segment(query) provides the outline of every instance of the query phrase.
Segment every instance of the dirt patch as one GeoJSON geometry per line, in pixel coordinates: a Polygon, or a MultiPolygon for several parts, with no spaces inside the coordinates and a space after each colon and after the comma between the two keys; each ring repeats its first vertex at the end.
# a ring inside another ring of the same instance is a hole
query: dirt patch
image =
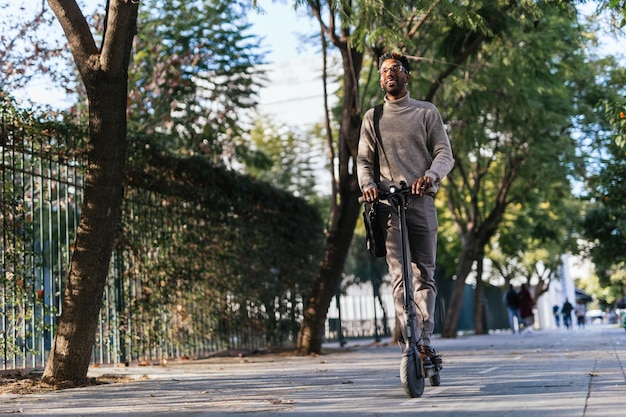
{"type": "MultiPolygon", "coordinates": [[[[43,374],[43,370],[12,370],[10,371],[0,371],[0,395],[9,394],[18,394],[22,395],[29,394],[35,394],[70,388],[78,387],[74,385],[60,386],[53,386],[42,382],[41,379],[43,374]]],[[[106,375],[95,378],[89,378],[88,382],[80,387],[117,383],[130,382],[134,380],[131,378],[122,376],[106,375]]]]}
{"type": "MultiPolygon", "coordinates": [[[[53,386],[42,382],[43,369],[17,369],[15,370],[0,370],[0,395],[9,394],[36,394],[65,389],[119,383],[133,382],[143,378],[135,378],[122,375],[108,374],[89,379],[86,384],[78,386],[70,383],[53,386]]],[[[151,366],[189,365],[193,365],[205,361],[222,361],[226,362],[234,360],[246,361],[263,360],[271,361],[282,357],[297,356],[294,349],[274,349],[268,350],[263,349],[245,350],[227,350],[218,352],[199,358],[182,357],[159,361],[141,361],[133,364],[140,367],[151,366]]],[[[349,353],[360,346],[354,346],[350,348],[325,348],[321,355],[311,355],[320,356],[333,353],[349,353]]],[[[387,344],[369,343],[363,346],[383,346],[387,344]]],[[[100,365],[92,365],[96,368],[100,365]]]]}

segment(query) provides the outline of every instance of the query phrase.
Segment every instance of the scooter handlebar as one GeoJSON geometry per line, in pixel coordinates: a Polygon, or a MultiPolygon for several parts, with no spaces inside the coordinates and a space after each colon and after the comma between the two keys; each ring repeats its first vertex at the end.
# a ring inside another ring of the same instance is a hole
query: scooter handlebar
{"type": "MultiPolygon", "coordinates": [[[[379,190],[378,195],[378,200],[386,200],[395,195],[406,194],[404,195],[411,194],[411,188],[405,183],[403,182],[399,185],[391,185],[388,191],[379,190]]],[[[361,195],[358,199],[359,204],[365,203],[365,200],[361,195]]]]}

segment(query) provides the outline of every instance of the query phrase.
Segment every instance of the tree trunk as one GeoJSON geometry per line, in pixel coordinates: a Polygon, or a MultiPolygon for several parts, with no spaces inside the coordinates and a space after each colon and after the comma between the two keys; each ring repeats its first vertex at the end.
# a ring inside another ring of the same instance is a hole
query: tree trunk
{"type": "MultiPolygon", "coordinates": [[[[471,271],[474,262],[484,255],[484,248],[495,234],[507,207],[514,200],[507,200],[508,193],[522,163],[522,158],[512,158],[509,162],[506,170],[501,177],[494,206],[488,214],[482,216],[478,208],[479,204],[474,193],[471,202],[472,209],[469,218],[465,220],[464,224],[473,226],[469,229],[464,229],[462,223],[457,221],[457,229],[462,245],[456,276],[448,306],[442,337],[449,338],[456,338],[464,288],[466,279],[471,271]]],[[[456,212],[454,204],[461,204],[453,198],[452,194],[448,192],[448,203],[452,212],[456,212]]],[[[448,176],[449,180],[454,188],[455,176],[448,176]]]]}
{"type": "MultiPolygon", "coordinates": [[[[507,203],[501,202],[496,205],[479,229],[468,232],[462,240],[463,242],[461,253],[453,287],[448,306],[442,337],[449,338],[457,338],[458,320],[462,304],[462,298],[466,279],[472,269],[474,262],[481,261],[484,254],[484,248],[495,233],[503,215],[507,203]]],[[[474,320],[479,320],[479,317],[475,317],[474,320]]],[[[477,279],[481,279],[480,275],[477,279]]]]}
{"type": "Polygon", "coordinates": [[[303,355],[321,352],[327,314],[331,301],[342,275],[344,265],[352,239],[356,222],[360,212],[360,205],[357,200],[360,195],[355,169],[350,170],[356,158],[361,122],[358,100],[358,74],[360,73],[363,54],[350,48],[346,44],[341,48],[342,56],[345,92],[343,106],[339,139],[339,185],[337,202],[330,215],[331,219],[326,241],[325,253],[318,276],[306,301],[304,315],[298,338],[297,352],[303,355]]]}
{"type": "Polygon", "coordinates": [[[356,185],[356,179],[352,177],[351,193],[348,189],[341,193],[341,202],[338,206],[340,212],[337,217],[341,226],[329,233],[326,242],[325,255],[321,264],[319,274],[313,286],[312,291],[307,300],[303,319],[298,338],[297,353],[304,355],[313,353],[320,354],[325,332],[325,324],[328,310],[336,289],[340,282],[346,257],[349,249],[360,208],[357,199],[360,194],[356,185]]]}
{"type": "Polygon", "coordinates": [[[475,334],[487,334],[486,329],[484,325],[483,316],[484,316],[483,301],[485,284],[482,277],[483,273],[484,257],[484,252],[481,252],[477,260],[476,283],[475,295],[474,300],[474,322],[475,334]]]}
{"type": "Polygon", "coordinates": [[[73,386],[85,384],[95,338],[102,298],[119,221],[125,175],[126,141],[127,68],[136,25],[137,5],[119,0],[112,0],[109,4],[110,21],[103,44],[103,52],[98,54],[85,21],[74,1],[66,0],[49,0],[50,5],[60,21],[72,50],[75,61],[85,85],[89,102],[89,139],[87,147],[87,168],[83,201],[76,239],[56,334],[43,377],[44,382],[55,385],[73,386]]]}
{"type": "Polygon", "coordinates": [[[99,313],[104,287],[108,273],[111,254],[118,226],[123,190],[126,140],[125,119],[126,84],[123,78],[115,82],[101,82],[101,86],[95,88],[98,92],[93,94],[94,100],[90,100],[90,143],[88,151],[88,170],[85,176],[85,190],[79,225],[66,288],[64,293],[63,306],[53,347],[44,374],[47,383],[84,384],[95,339],[99,313]]]}
{"type": "Polygon", "coordinates": [[[474,262],[476,257],[474,245],[464,245],[462,249],[456,274],[456,279],[453,283],[452,290],[448,304],[444,326],[442,333],[442,337],[447,338],[456,338],[457,335],[458,321],[460,314],[465,283],[467,277],[471,271],[474,262]]]}

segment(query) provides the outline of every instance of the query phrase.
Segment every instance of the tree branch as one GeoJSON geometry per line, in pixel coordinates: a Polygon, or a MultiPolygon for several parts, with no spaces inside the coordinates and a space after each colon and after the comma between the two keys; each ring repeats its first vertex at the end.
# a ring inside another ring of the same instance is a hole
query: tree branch
{"type": "Polygon", "coordinates": [[[413,25],[411,27],[407,33],[407,37],[412,38],[418,33],[421,28],[425,23],[432,13],[435,8],[440,2],[442,0],[438,0],[432,2],[428,9],[417,22],[413,25]]]}
{"type": "Polygon", "coordinates": [[[64,32],[79,72],[83,78],[89,73],[90,67],[93,61],[92,57],[97,56],[98,50],[86,20],[75,0],[47,0],[50,7],[59,21],[64,32]]]}
{"type": "MultiPolygon", "coordinates": [[[[474,40],[457,58],[457,59],[446,68],[433,83],[425,98],[428,101],[432,101],[433,97],[445,78],[452,74],[456,68],[462,66],[462,63],[473,53],[478,49],[487,36],[485,32],[481,32],[474,40]]],[[[496,25],[504,16],[506,12],[516,4],[516,0],[510,0],[508,4],[496,13],[490,21],[488,27],[489,29],[493,29],[496,25]]]]}
{"type": "Polygon", "coordinates": [[[110,0],[108,13],[109,19],[104,37],[101,55],[101,66],[104,71],[111,74],[126,73],[128,63],[127,59],[128,55],[127,50],[129,46],[128,42],[132,40],[134,33],[129,35],[129,29],[133,29],[134,19],[138,5],[138,1],[122,0],[110,0]]]}

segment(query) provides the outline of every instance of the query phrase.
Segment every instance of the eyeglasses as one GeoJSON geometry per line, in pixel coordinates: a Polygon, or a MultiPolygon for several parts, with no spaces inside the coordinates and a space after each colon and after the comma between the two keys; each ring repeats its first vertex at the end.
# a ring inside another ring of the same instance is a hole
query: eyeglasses
{"type": "Polygon", "coordinates": [[[384,68],[379,71],[380,75],[384,75],[389,72],[391,71],[393,73],[398,74],[404,70],[405,70],[403,66],[398,64],[394,64],[396,65],[392,65],[386,68],[384,68]]]}

